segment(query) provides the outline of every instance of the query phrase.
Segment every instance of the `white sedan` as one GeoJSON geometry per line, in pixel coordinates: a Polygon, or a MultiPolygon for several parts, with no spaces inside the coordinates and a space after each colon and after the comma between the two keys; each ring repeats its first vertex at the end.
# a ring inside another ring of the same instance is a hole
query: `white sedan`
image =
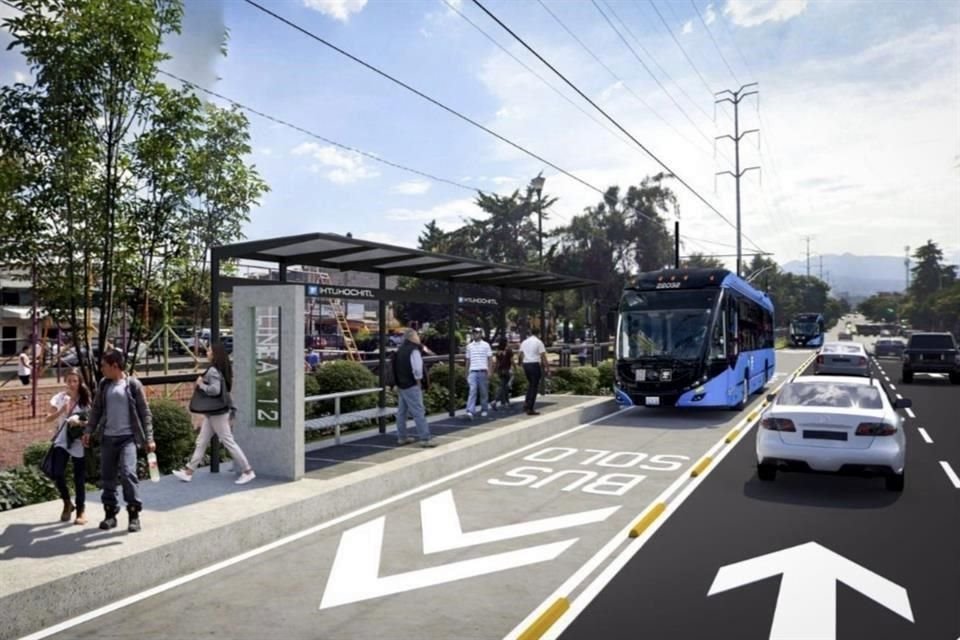
{"type": "Polygon", "coordinates": [[[758,477],[766,482],[774,480],[778,470],[786,470],[881,475],[885,477],[887,489],[900,492],[904,488],[906,440],[903,429],[903,419],[896,411],[912,406],[910,399],[900,399],[891,404],[878,379],[818,375],[798,377],[783,386],[771,405],[764,412],[757,431],[756,446],[758,477]]]}
{"type": "Polygon", "coordinates": [[[863,345],[857,342],[827,342],[818,351],[814,365],[815,374],[840,375],[849,375],[868,376],[870,372],[868,356],[863,345]]]}

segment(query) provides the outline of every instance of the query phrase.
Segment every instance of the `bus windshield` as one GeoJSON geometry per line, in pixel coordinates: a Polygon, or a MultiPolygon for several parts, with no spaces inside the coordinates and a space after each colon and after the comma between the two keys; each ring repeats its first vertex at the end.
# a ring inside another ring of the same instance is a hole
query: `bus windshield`
{"type": "Polygon", "coordinates": [[[819,335],[820,331],[818,324],[815,322],[794,322],[792,325],[792,333],[795,335],[812,336],[819,335]]]}
{"type": "Polygon", "coordinates": [[[695,360],[701,356],[714,304],[719,292],[715,290],[684,291],[628,292],[621,303],[620,328],[618,339],[618,357],[627,361],[647,356],[663,356],[683,360],[695,360]]]}

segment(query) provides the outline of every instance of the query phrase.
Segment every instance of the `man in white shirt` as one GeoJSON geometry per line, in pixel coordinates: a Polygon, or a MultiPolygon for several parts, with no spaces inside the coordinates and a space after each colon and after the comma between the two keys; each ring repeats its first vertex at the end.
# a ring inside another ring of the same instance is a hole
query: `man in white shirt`
{"type": "Polygon", "coordinates": [[[538,336],[539,332],[538,328],[532,328],[529,336],[520,344],[520,359],[528,384],[524,407],[525,412],[529,415],[540,415],[534,409],[536,397],[538,392],[540,382],[543,376],[548,373],[547,358],[545,346],[538,336]]]}
{"type": "Polygon", "coordinates": [[[486,417],[488,412],[489,376],[492,370],[493,354],[492,348],[483,338],[483,330],[478,327],[473,329],[473,341],[466,346],[466,353],[467,377],[469,388],[469,393],[466,410],[468,417],[472,419],[475,415],[477,396],[479,390],[481,405],[481,416],[486,417]]]}

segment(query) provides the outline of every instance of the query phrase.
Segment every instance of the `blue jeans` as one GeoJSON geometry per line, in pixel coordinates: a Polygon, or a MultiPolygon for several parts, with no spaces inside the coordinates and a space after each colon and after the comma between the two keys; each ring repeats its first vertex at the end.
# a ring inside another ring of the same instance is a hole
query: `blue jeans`
{"type": "Polygon", "coordinates": [[[416,425],[419,439],[424,442],[429,440],[431,436],[425,414],[421,387],[417,385],[406,389],[398,389],[398,410],[396,420],[398,437],[401,441],[407,438],[406,421],[408,411],[412,416],[416,425]]]}
{"type": "Polygon", "coordinates": [[[471,370],[468,375],[469,393],[466,410],[472,414],[475,412],[478,389],[480,397],[482,412],[488,411],[488,403],[489,387],[488,372],[485,370],[471,370]]]}
{"type": "Polygon", "coordinates": [[[128,507],[134,507],[139,510],[142,505],[139,495],[139,485],[137,473],[137,449],[133,435],[116,437],[112,436],[102,436],[100,445],[101,463],[102,496],[101,501],[105,509],[118,510],[117,488],[118,478],[122,487],[124,500],[128,507]]]}

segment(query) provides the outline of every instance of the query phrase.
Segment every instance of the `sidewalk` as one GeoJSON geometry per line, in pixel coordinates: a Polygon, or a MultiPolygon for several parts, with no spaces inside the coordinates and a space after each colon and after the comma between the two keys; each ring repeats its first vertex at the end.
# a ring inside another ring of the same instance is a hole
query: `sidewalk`
{"type": "Polygon", "coordinates": [[[51,502],[0,513],[0,621],[0,639],[19,637],[76,616],[340,516],[522,446],[617,410],[612,398],[547,395],[538,406],[541,416],[527,416],[518,410],[471,421],[463,417],[436,416],[430,423],[439,447],[425,450],[415,445],[397,447],[395,434],[353,433],[340,444],[313,443],[306,453],[308,473],[300,482],[281,482],[259,477],[249,484],[237,487],[229,464],[222,465],[219,475],[202,468],[188,485],[166,475],[157,483],[143,482],[142,532],[135,534],[126,533],[126,512],[120,513],[118,529],[103,532],[96,527],[103,514],[98,492],[88,496],[88,524],[83,527],[59,522],[60,502],[51,502]]]}

